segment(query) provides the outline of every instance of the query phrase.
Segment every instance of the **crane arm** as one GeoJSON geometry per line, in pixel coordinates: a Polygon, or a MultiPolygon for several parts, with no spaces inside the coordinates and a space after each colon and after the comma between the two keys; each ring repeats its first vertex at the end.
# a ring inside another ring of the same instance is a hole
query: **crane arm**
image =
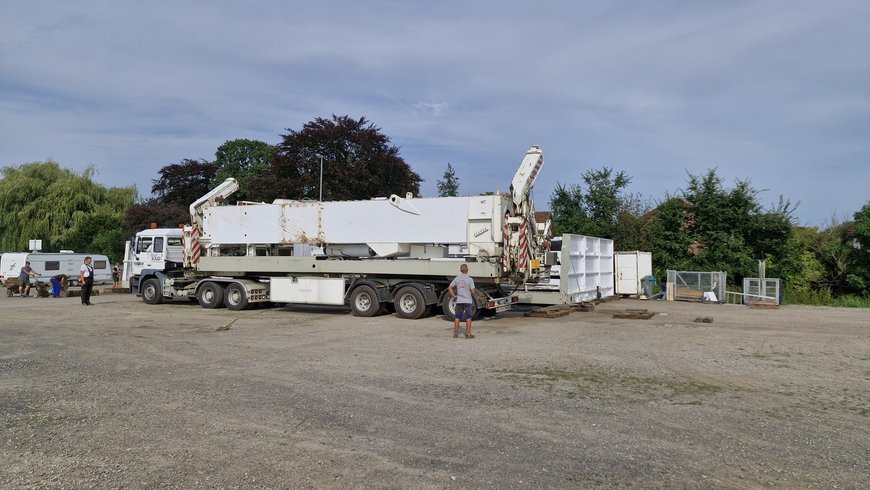
{"type": "Polygon", "coordinates": [[[233,178],[228,178],[210,191],[192,203],[189,208],[192,224],[202,230],[202,219],[204,211],[214,204],[221,202],[237,191],[240,188],[238,182],[233,178]]]}
{"type": "Polygon", "coordinates": [[[538,145],[534,145],[527,151],[525,156],[512,181],[512,199],[514,204],[517,208],[521,208],[523,203],[529,199],[529,195],[539,172],[544,162],[543,154],[538,145]]]}

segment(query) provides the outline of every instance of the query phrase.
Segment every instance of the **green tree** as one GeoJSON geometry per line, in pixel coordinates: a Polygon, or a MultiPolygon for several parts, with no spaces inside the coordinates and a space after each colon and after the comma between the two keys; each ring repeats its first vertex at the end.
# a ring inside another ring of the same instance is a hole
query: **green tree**
{"type": "Polygon", "coordinates": [[[581,176],[586,189],[576,184],[565,185],[558,183],[551,197],[550,208],[552,213],[555,234],[571,233],[613,239],[615,248],[625,250],[627,246],[638,250],[647,240],[648,233],[640,230],[646,227],[646,220],[642,218],[646,212],[646,208],[638,196],[624,194],[624,190],[632,180],[622,171],[614,173],[612,169],[606,167],[600,170],[588,170],[581,176]]]}
{"type": "Polygon", "coordinates": [[[846,281],[854,293],[865,296],[870,295],[870,202],[855,213],[853,225],[849,229],[851,241],[850,246],[851,271],[847,274],[846,281]]]}
{"type": "Polygon", "coordinates": [[[714,168],[702,176],[690,175],[687,187],[680,197],[667,200],[657,210],[652,228],[653,254],[659,272],[669,268],[709,271],[725,271],[733,284],[741,284],[743,277],[756,277],[759,259],[768,259],[768,276],[786,273],[800,268],[799,258],[789,246],[792,230],[791,204],[781,199],[779,207],[764,211],[758,203],[758,193],[748,181],[737,181],[732,189],[726,189],[714,168]]]}
{"type": "Polygon", "coordinates": [[[149,228],[154,224],[159,227],[167,228],[190,223],[189,206],[180,203],[170,202],[164,202],[156,198],[152,198],[136,204],[130,207],[124,217],[124,237],[128,239],[140,231],[149,228]]]}
{"type": "Polygon", "coordinates": [[[661,279],[665,278],[666,269],[681,270],[691,269],[692,256],[690,251],[691,239],[688,230],[688,202],[680,197],[669,197],[659,204],[653,212],[650,227],[650,239],[654,268],[654,274],[661,279]]]}
{"type": "Polygon", "coordinates": [[[826,280],[827,272],[818,253],[821,240],[819,230],[815,227],[795,227],[790,239],[789,248],[796,251],[796,258],[798,262],[798,267],[794,268],[782,276],[785,282],[785,295],[787,299],[798,298],[808,298],[812,292],[824,289],[830,290],[830,285],[826,280]]]}
{"type": "Polygon", "coordinates": [[[166,165],[160,169],[158,179],[153,180],[152,192],[160,201],[165,203],[169,202],[188,205],[211,190],[211,185],[215,178],[217,168],[214,163],[203,160],[183,159],[180,163],[166,165]]]}
{"type": "Polygon", "coordinates": [[[183,159],[180,163],[166,165],[159,170],[159,178],[153,180],[152,197],[128,208],[123,218],[123,235],[129,238],[137,232],[150,227],[152,223],[160,227],[173,227],[190,222],[189,205],[212,189],[212,183],[215,179],[217,167],[214,163],[203,160],[183,159]]]}
{"type": "Polygon", "coordinates": [[[322,186],[324,200],[347,200],[366,199],[394,194],[404,195],[408,191],[418,196],[421,179],[399,155],[399,148],[390,144],[390,139],[364,117],[359,119],[333,115],[331,119],[318,118],[305,124],[301,130],[289,130],[277,147],[268,175],[254,178],[250,183],[250,192],[267,201],[276,198],[319,199],[321,155],[323,158],[322,186]]]}
{"type": "Polygon", "coordinates": [[[458,196],[459,182],[458,178],[456,176],[455,171],[450,162],[448,162],[446,171],[444,173],[442,179],[437,180],[438,197],[453,197],[458,196]]]}
{"type": "Polygon", "coordinates": [[[232,177],[238,181],[240,188],[232,198],[236,201],[249,200],[260,200],[259,196],[250,193],[250,181],[256,177],[266,175],[269,170],[269,163],[275,152],[275,147],[262,141],[243,139],[236,139],[224,142],[216,151],[215,158],[216,173],[211,185],[213,187],[222,182],[227,178],[232,177]]]}
{"type": "Polygon", "coordinates": [[[47,251],[68,249],[105,254],[116,260],[122,255],[123,241],[115,238],[123,234],[123,218],[126,211],[133,203],[137,193],[135,187],[123,188],[107,188],[92,181],[93,169],[89,168],[81,174],[60,167],[55,161],[45,161],[3,168],[0,183],[0,250],[25,250],[29,239],[39,238],[43,240],[43,249],[47,251]]]}

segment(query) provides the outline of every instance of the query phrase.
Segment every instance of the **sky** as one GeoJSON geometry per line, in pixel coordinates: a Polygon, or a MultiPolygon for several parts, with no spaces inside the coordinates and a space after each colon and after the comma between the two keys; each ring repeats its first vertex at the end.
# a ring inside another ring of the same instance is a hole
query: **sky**
{"type": "Polygon", "coordinates": [[[793,216],[798,224],[820,226],[848,218],[870,200],[870,4],[865,0],[809,1],[454,1],[424,2],[402,1],[38,1],[0,0],[0,167],[50,159],[78,172],[93,165],[96,181],[107,186],[135,186],[145,198],[160,168],[187,158],[213,160],[216,148],[229,139],[246,138],[278,143],[283,135],[320,116],[366,117],[389,137],[407,163],[424,178],[421,194],[432,197],[449,161],[456,169],[462,195],[506,190],[527,148],[539,144],[546,158],[533,194],[538,209],[545,209],[555,186],[581,183],[582,172],[608,167],[632,177],[628,190],[653,204],[684,189],[689,175],[702,175],[714,167],[729,189],[736,180],[750,180],[764,206],[773,206],[781,195],[798,206],[793,216]]]}

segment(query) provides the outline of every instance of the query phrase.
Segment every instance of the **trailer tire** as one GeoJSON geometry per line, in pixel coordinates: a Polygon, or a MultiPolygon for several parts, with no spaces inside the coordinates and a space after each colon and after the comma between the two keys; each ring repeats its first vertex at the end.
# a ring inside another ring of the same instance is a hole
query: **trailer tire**
{"type": "Polygon", "coordinates": [[[408,319],[418,319],[425,315],[427,308],[423,295],[418,289],[412,286],[405,286],[398,290],[395,296],[393,302],[396,312],[400,317],[408,319]]]}
{"type": "Polygon", "coordinates": [[[223,287],[219,284],[210,281],[202,284],[197,292],[197,298],[200,305],[204,308],[212,309],[219,308],[224,305],[224,294],[223,287]]]}
{"type": "Polygon", "coordinates": [[[161,304],[163,301],[162,289],[159,280],[155,278],[149,278],[144,283],[142,289],[142,297],[144,302],[148,304],[161,304]]]}
{"type": "Polygon", "coordinates": [[[371,317],[376,316],[383,311],[383,306],[379,301],[376,291],[372,287],[365,285],[361,285],[354,289],[350,298],[350,304],[353,315],[360,317],[371,317]]]}
{"type": "Polygon", "coordinates": [[[246,309],[249,305],[249,301],[247,297],[246,289],[241,285],[237,283],[233,283],[226,286],[224,297],[224,303],[228,309],[236,311],[246,309]]]}
{"type": "MultiPolygon", "coordinates": [[[[451,321],[455,320],[455,309],[456,299],[449,296],[450,295],[445,294],[442,303],[442,311],[446,320],[451,321]]],[[[476,320],[481,314],[481,310],[475,305],[477,304],[472,303],[472,320],[476,320]]]]}

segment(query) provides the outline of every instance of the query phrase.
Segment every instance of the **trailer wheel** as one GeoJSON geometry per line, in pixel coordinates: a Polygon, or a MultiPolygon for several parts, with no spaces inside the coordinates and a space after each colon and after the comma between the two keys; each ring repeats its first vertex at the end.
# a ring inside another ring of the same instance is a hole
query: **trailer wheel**
{"type": "Polygon", "coordinates": [[[197,292],[197,298],[199,303],[202,307],[210,309],[219,308],[224,305],[224,293],[222,285],[212,282],[206,282],[202,284],[197,292]]]}
{"type": "Polygon", "coordinates": [[[155,278],[149,278],[143,283],[142,294],[143,301],[149,304],[161,304],[163,301],[162,289],[159,280],[155,278]]]}
{"type": "Polygon", "coordinates": [[[394,298],[394,304],[396,312],[400,317],[408,319],[417,319],[423,316],[427,309],[424,298],[421,292],[412,286],[406,286],[398,290],[394,298]]]}
{"type": "MultiPolygon", "coordinates": [[[[451,321],[456,320],[455,311],[456,299],[451,297],[447,294],[445,294],[442,303],[442,311],[446,320],[451,321]]],[[[474,304],[472,302],[472,320],[476,320],[481,314],[481,310],[474,304]]]]}
{"type": "Polygon", "coordinates": [[[225,288],[224,301],[227,308],[231,310],[243,310],[247,308],[249,304],[245,288],[241,285],[236,283],[231,283],[225,288]]]}
{"type": "Polygon", "coordinates": [[[374,289],[370,286],[362,285],[353,290],[350,300],[350,305],[354,316],[365,317],[372,317],[377,315],[383,310],[382,306],[374,289]]]}

